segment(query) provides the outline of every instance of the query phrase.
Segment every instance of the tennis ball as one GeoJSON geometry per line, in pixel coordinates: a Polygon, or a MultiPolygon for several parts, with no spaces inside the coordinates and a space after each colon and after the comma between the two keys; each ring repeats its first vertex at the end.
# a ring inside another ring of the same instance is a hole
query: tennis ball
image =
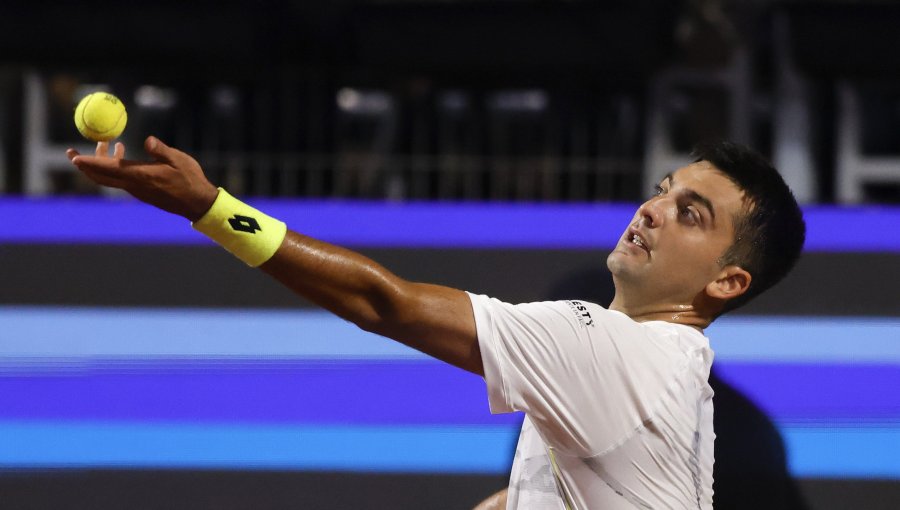
{"type": "Polygon", "coordinates": [[[74,118],[75,124],[78,130],[85,138],[95,141],[108,141],[121,135],[127,123],[127,113],[123,104],[118,98],[111,94],[103,92],[96,92],[83,97],[75,109],[74,118]]]}

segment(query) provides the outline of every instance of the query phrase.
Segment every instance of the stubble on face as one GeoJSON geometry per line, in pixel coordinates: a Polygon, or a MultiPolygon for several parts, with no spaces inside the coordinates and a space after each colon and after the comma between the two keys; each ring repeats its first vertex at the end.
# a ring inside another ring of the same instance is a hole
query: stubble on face
{"type": "Polygon", "coordinates": [[[733,219],[741,212],[743,205],[743,193],[732,181],[708,162],[702,161],[682,168],[667,177],[658,187],[659,194],[651,198],[640,207],[607,260],[607,264],[616,285],[616,302],[652,308],[656,306],[676,307],[689,305],[720,270],[718,260],[733,242],[733,219]]]}

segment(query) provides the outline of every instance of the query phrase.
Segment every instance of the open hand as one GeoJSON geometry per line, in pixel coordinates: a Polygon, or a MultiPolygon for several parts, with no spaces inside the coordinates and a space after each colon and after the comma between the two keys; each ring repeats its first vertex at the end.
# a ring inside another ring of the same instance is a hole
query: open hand
{"type": "Polygon", "coordinates": [[[201,218],[210,209],[219,191],[206,178],[198,162],[188,154],[168,146],[153,136],[146,138],[144,149],[153,160],[144,162],[125,159],[125,146],[121,143],[115,143],[113,156],[108,155],[108,142],[98,142],[94,157],[81,155],[73,149],[68,149],[66,154],[75,167],[93,181],[101,185],[125,190],[139,200],[164,210],[184,217],[193,222],[201,218]]]}

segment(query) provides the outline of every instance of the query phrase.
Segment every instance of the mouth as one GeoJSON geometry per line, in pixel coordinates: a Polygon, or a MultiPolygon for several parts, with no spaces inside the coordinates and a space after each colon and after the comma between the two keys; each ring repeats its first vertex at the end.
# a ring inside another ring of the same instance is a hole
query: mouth
{"type": "Polygon", "coordinates": [[[649,256],[650,252],[649,246],[646,240],[637,230],[633,229],[629,229],[626,233],[623,240],[626,245],[638,248],[644,250],[649,256]]]}

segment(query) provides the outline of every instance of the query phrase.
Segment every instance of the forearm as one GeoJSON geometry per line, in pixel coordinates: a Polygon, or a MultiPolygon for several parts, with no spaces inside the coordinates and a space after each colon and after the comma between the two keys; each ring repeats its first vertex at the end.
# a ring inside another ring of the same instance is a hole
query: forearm
{"type": "Polygon", "coordinates": [[[482,370],[471,305],[465,292],[445,287],[413,283],[402,279],[363,255],[287,230],[285,224],[235,199],[224,191],[219,194],[211,207],[195,226],[249,265],[259,267],[301,296],[366,330],[394,339],[439,359],[477,373],[482,370]]]}
{"type": "Polygon", "coordinates": [[[385,320],[398,320],[397,308],[403,299],[404,287],[409,284],[370,259],[358,253],[306,236],[289,231],[281,246],[272,258],[259,267],[264,271],[299,295],[335,314],[369,331],[385,320]]]}
{"type": "Polygon", "coordinates": [[[436,358],[477,374],[484,373],[476,338],[474,318],[468,297],[463,291],[440,286],[410,282],[395,275],[374,261],[356,252],[289,231],[275,255],[260,267],[264,271],[302,297],[366,330],[398,341],[436,358]]]}

